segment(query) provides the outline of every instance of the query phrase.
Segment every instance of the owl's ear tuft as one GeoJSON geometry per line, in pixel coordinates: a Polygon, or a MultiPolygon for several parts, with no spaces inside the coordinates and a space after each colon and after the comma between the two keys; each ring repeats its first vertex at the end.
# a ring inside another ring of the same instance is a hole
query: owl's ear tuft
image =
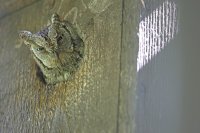
{"type": "Polygon", "coordinates": [[[60,18],[58,14],[57,13],[53,13],[55,14],[52,14],[51,18],[51,22],[52,24],[57,22],[60,21],[60,18]]]}
{"type": "Polygon", "coordinates": [[[19,33],[19,37],[24,40],[25,40],[29,39],[32,35],[32,33],[28,31],[20,31],[19,33]]]}
{"type": "Polygon", "coordinates": [[[18,33],[20,38],[21,39],[25,42],[23,43],[29,46],[30,46],[31,42],[31,39],[33,34],[29,31],[21,31],[18,33]]]}

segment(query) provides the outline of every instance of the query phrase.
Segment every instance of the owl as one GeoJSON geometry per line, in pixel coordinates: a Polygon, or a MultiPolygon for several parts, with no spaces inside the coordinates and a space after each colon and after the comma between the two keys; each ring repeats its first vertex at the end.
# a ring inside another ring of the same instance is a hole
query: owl
{"type": "Polygon", "coordinates": [[[38,66],[43,78],[46,84],[55,84],[62,81],[67,81],[70,76],[71,75],[77,70],[83,57],[84,53],[84,45],[83,41],[79,36],[72,24],[65,20],[61,20],[58,14],[53,14],[51,18],[51,23],[44,28],[40,31],[36,33],[32,33],[28,31],[20,31],[19,34],[20,37],[23,41],[29,48],[35,61],[38,66]]]}

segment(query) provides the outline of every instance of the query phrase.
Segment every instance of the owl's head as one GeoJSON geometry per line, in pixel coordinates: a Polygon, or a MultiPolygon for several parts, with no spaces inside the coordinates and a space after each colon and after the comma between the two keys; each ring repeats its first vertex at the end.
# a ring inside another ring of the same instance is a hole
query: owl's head
{"type": "Polygon", "coordinates": [[[21,31],[19,34],[20,37],[24,42],[30,49],[32,53],[34,58],[40,69],[46,82],[46,83],[51,84],[62,81],[66,81],[71,74],[78,68],[80,62],[83,57],[84,49],[84,44],[82,40],[79,36],[72,24],[67,21],[63,20],[61,20],[57,14],[53,14],[49,25],[40,31],[36,33],[32,33],[28,31],[21,31]]]}
{"type": "Polygon", "coordinates": [[[74,45],[73,42],[73,36],[67,28],[66,22],[60,20],[59,16],[57,14],[53,14],[51,18],[51,23],[47,27],[40,31],[36,33],[32,33],[28,31],[21,31],[19,34],[20,37],[24,42],[29,47],[35,58],[36,58],[43,63],[46,67],[50,68],[54,68],[60,66],[60,62],[59,57],[60,52],[64,51],[65,52],[73,52],[74,45]]]}

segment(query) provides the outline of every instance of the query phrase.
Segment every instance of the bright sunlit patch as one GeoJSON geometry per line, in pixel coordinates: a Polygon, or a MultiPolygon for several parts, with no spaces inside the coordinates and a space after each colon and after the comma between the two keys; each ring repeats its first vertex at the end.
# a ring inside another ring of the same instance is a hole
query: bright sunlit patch
{"type": "Polygon", "coordinates": [[[152,13],[139,23],[139,34],[138,32],[139,38],[139,48],[137,62],[137,71],[138,71],[144,66],[158,53],[168,44],[170,40],[174,37],[178,30],[177,25],[177,11],[176,4],[173,2],[166,1],[158,8],[152,12],[152,13]]]}

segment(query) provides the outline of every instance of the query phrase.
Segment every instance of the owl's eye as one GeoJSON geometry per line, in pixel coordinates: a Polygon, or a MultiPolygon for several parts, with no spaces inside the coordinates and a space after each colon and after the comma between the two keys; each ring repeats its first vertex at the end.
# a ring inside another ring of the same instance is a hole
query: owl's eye
{"type": "Polygon", "coordinates": [[[44,50],[44,48],[42,47],[40,47],[35,50],[40,51],[44,50]]]}
{"type": "Polygon", "coordinates": [[[57,40],[58,40],[58,42],[62,40],[64,38],[61,36],[59,36],[57,40]]]}

